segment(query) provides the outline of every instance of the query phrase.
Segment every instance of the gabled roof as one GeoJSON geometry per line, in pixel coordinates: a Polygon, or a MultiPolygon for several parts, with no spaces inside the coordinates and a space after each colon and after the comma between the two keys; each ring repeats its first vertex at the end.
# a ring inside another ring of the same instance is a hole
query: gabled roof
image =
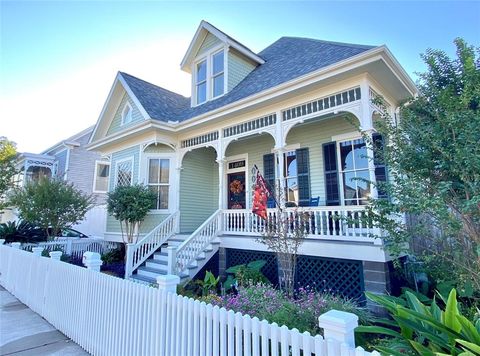
{"type": "Polygon", "coordinates": [[[90,134],[92,133],[95,126],[93,125],[64,140],[58,142],[54,145],[43,151],[42,152],[41,154],[47,154],[47,153],[56,149],[61,146],[68,145],[73,146],[77,146],[81,145],[76,140],[85,135],[90,134]]]}
{"type": "Polygon", "coordinates": [[[181,63],[181,69],[190,73],[190,66],[208,33],[210,33],[229,46],[235,49],[253,61],[259,64],[263,64],[264,62],[263,58],[239,42],[206,21],[202,20],[193,38],[181,63]]]}
{"type": "Polygon", "coordinates": [[[219,98],[195,107],[191,107],[190,99],[132,76],[125,73],[121,74],[135,95],[152,119],[163,121],[184,121],[232,103],[320,69],[359,54],[376,47],[370,46],[332,42],[305,38],[283,37],[259,53],[265,62],[257,67],[232,90],[219,98]]]}

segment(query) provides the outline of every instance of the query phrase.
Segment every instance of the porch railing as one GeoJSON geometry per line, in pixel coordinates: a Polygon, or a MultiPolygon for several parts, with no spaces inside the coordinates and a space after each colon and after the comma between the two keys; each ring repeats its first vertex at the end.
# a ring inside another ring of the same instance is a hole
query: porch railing
{"type": "Polygon", "coordinates": [[[135,244],[129,244],[127,248],[125,271],[125,278],[129,278],[135,270],[153,254],[162,244],[166,243],[168,239],[174,235],[177,229],[180,213],[177,211],[170,215],[156,227],[135,244]]]}
{"type": "MultiPolygon", "coordinates": [[[[320,207],[288,208],[283,213],[284,215],[282,219],[288,219],[289,232],[292,232],[294,228],[302,223],[306,237],[332,240],[361,241],[375,242],[379,239],[372,238],[372,235],[378,235],[378,230],[371,225],[365,222],[367,217],[367,212],[363,206],[326,206],[320,207]]],[[[222,219],[223,233],[233,235],[252,235],[259,236],[264,233],[269,229],[275,228],[277,220],[279,222],[279,211],[275,209],[269,209],[267,213],[267,220],[262,219],[248,210],[223,210],[222,219]]]]}
{"type": "Polygon", "coordinates": [[[221,210],[217,210],[193,233],[176,249],[169,250],[169,254],[174,254],[174,256],[169,255],[168,262],[169,263],[168,270],[172,273],[176,273],[177,275],[186,270],[188,266],[195,262],[196,258],[200,256],[204,251],[213,241],[218,235],[220,231],[220,219],[222,211],[221,210]]]}

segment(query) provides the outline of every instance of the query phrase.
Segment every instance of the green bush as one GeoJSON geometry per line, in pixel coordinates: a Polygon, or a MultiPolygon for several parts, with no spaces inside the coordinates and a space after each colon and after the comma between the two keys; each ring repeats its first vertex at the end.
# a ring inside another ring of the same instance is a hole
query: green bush
{"type": "Polygon", "coordinates": [[[374,347],[379,351],[389,355],[420,355],[424,356],[447,355],[480,355],[480,319],[474,323],[461,314],[458,307],[455,289],[452,289],[447,300],[444,300],[445,306],[443,311],[434,299],[429,306],[422,303],[412,292],[405,292],[406,300],[387,296],[383,296],[366,293],[368,298],[385,308],[393,319],[376,321],[380,326],[359,326],[356,331],[362,333],[373,333],[387,336],[386,340],[374,347]]]}
{"type": "Polygon", "coordinates": [[[122,246],[102,254],[101,258],[105,265],[117,262],[123,262],[125,257],[125,249],[123,244],[122,246]]]}
{"type": "Polygon", "coordinates": [[[227,279],[224,284],[225,290],[230,290],[234,285],[239,286],[245,286],[251,284],[255,284],[260,283],[265,284],[269,283],[268,279],[265,276],[260,270],[265,266],[266,262],[265,260],[257,260],[251,262],[247,264],[242,264],[233,266],[227,269],[226,272],[228,275],[227,279]]]}

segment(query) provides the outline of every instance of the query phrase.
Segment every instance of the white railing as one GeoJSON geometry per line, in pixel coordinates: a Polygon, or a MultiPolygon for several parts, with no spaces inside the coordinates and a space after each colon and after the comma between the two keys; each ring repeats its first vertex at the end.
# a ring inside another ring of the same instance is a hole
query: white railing
{"type": "Polygon", "coordinates": [[[151,231],[135,244],[128,244],[126,254],[125,278],[129,278],[135,270],[143,263],[171,237],[175,234],[178,224],[180,212],[177,211],[170,215],[151,231]]]}
{"type": "Polygon", "coordinates": [[[220,228],[220,222],[219,218],[222,210],[217,210],[194,232],[183,242],[179,245],[177,249],[169,249],[168,268],[169,273],[176,273],[177,275],[186,270],[188,266],[195,262],[197,257],[199,257],[218,235],[220,228]]]}
{"type": "Polygon", "coordinates": [[[227,355],[298,356],[302,355],[327,356],[379,356],[377,352],[369,353],[355,346],[351,327],[347,337],[336,337],[342,333],[342,328],[320,324],[326,336],[331,335],[326,341],[322,336],[304,333],[244,315],[185,297],[69,264],[2,245],[0,249],[0,283],[21,301],[92,355],[151,355],[166,356],[175,355],[222,356],[227,355]]]}
{"type": "Polygon", "coordinates": [[[49,252],[59,250],[66,254],[76,258],[81,258],[84,252],[88,251],[103,254],[119,247],[119,243],[110,241],[106,241],[102,239],[90,238],[83,239],[61,239],[53,241],[34,243],[25,243],[21,245],[21,249],[28,251],[32,251],[32,248],[37,247],[42,247],[49,252]]]}
{"type": "MultiPolygon", "coordinates": [[[[372,226],[365,222],[367,213],[364,207],[360,206],[324,206],[320,207],[288,208],[283,214],[282,219],[288,219],[290,222],[289,226],[291,231],[302,222],[307,237],[312,238],[353,241],[365,241],[374,242],[375,240],[371,236],[378,233],[372,226]]],[[[267,216],[267,221],[262,219],[248,210],[223,210],[222,217],[223,233],[233,235],[252,235],[259,236],[267,231],[267,229],[275,229],[280,218],[278,209],[268,209],[267,216]]]]}

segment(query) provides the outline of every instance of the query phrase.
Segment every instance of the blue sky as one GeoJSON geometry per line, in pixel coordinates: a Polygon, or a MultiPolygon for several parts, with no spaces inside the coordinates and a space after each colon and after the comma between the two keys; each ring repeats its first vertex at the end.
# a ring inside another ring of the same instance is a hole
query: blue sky
{"type": "Polygon", "coordinates": [[[0,97],[0,133],[17,142],[20,150],[40,151],[94,123],[97,119],[117,71],[121,70],[188,96],[189,88],[189,76],[179,70],[179,64],[200,21],[205,19],[255,51],[259,51],[282,36],[297,36],[373,45],[386,44],[411,76],[415,79],[414,73],[425,69],[419,56],[427,47],[441,49],[454,56],[453,39],[459,36],[478,46],[480,42],[480,2],[432,2],[379,2],[243,2],[168,2],[84,1],[78,2],[0,1],[1,22],[0,97]]]}

